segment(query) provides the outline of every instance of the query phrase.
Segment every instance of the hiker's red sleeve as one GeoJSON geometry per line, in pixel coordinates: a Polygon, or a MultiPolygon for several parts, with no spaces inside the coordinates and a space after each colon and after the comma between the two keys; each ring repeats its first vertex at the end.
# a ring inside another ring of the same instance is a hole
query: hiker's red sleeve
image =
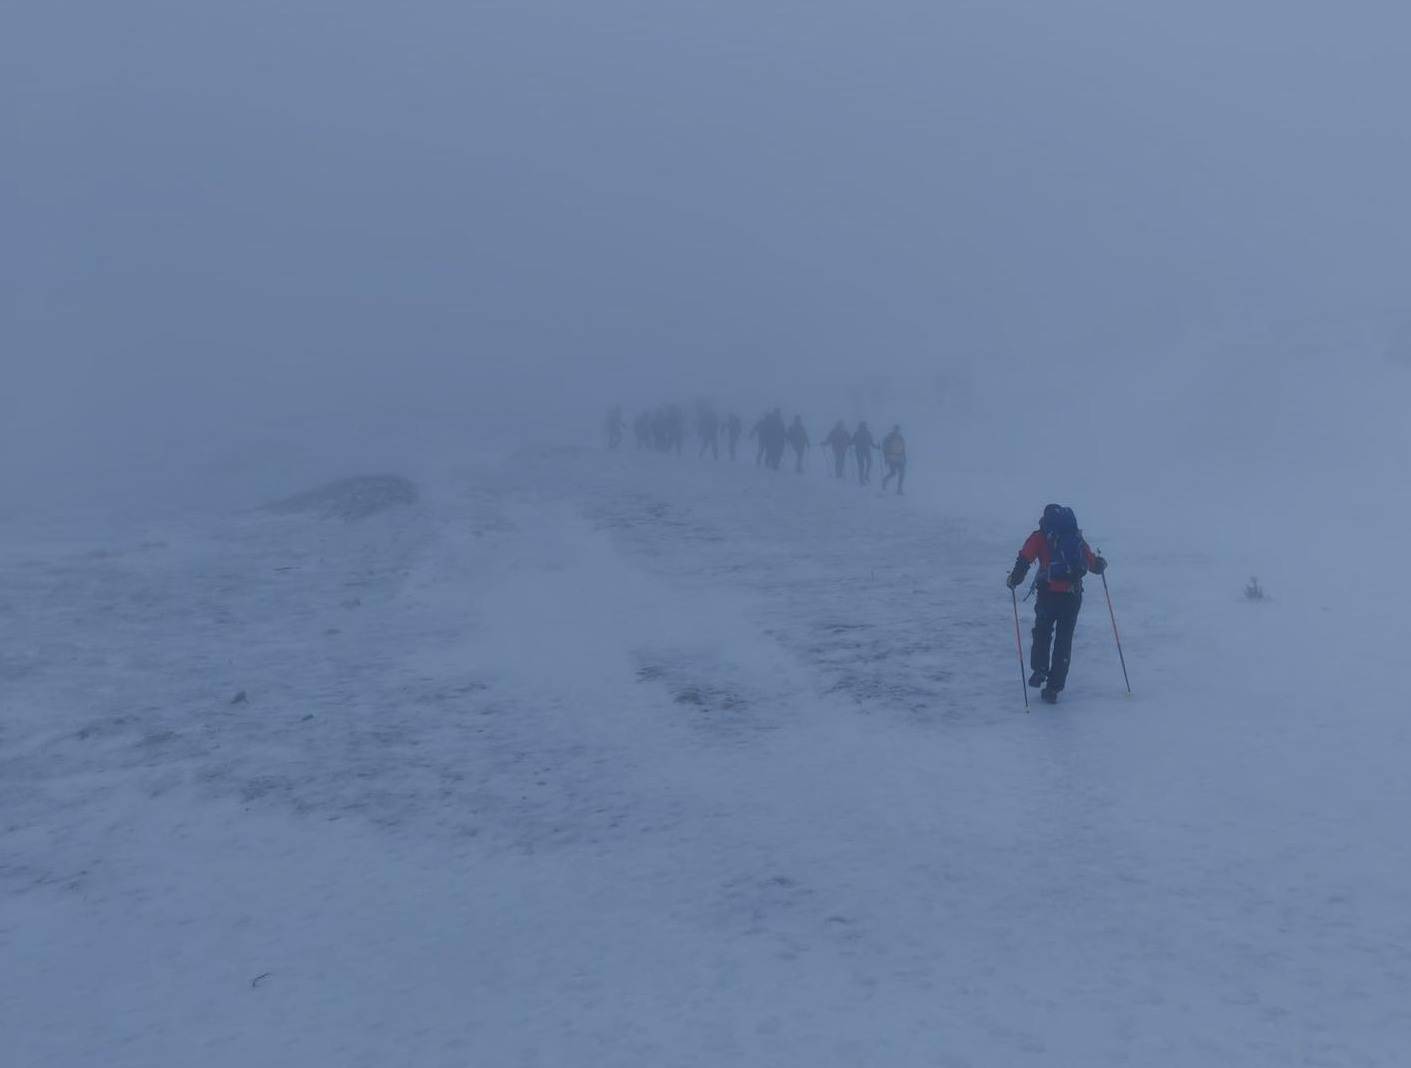
{"type": "Polygon", "coordinates": [[[1040,532],[1036,531],[1026,540],[1019,554],[1026,562],[1032,564],[1039,558],[1044,539],[1040,532]]]}

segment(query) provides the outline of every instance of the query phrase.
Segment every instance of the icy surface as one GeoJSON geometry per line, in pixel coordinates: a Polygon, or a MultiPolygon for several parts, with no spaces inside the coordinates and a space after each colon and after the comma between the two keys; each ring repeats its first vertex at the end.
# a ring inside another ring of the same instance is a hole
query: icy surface
{"type": "Polygon", "coordinates": [[[1244,601],[1245,562],[1175,559],[1164,545],[1090,528],[1109,555],[1137,696],[1126,698],[1100,588],[1088,593],[1066,702],[1024,715],[1004,576],[1026,527],[988,524],[907,500],[751,467],[547,449],[425,483],[419,499],[350,524],[249,510],[125,528],[6,526],[0,554],[0,1029],[14,1066],[693,1065],[1401,1065],[1411,1038],[1411,876],[1406,837],[1408,721],[1390,676],[1403,656],[1393,609],[1320,582],[1280,587],[1271,603],[1244,601]]]}

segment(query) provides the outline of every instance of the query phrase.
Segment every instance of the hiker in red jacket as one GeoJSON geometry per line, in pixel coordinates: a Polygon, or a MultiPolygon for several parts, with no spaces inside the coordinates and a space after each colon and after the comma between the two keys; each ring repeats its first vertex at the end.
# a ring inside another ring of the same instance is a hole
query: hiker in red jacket
{"type": "Polygon", "coordinates": [[[1039,527],[1024,543],[1006,585],[1013,590],[1023,582],[1032,563],[1038,562],[1037,593],[1029,685],[1042,688],[1041,696],[1046,703],[1054,704],[1065,685],[1070,665],[1073,637],[1082,602],[1082,577],[1089,572],[1100,575],[1107,569],[1107,561],[1093,552],[1084,539],[1072,509],[1049,503],[1045,508],[1039,527]]]}

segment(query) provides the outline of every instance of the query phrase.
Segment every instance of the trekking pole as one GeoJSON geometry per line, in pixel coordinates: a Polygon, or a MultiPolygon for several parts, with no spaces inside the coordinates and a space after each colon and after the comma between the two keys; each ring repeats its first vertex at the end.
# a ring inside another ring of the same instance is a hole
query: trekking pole
{"type": "Polygon", "coordinates": [[[1114,634],[1128,694],[1131,695],[1132,690],[1123,652],[1109,588],[1104,570],[1103,574],[1101,575],[1114,634]]]}
{"type": "Polygon", "coordinates": [[[1030,713],[1030,704],[1028,696],[1028,688],[1024,673],[1024,664],[1023,649],[1019,615],[1017,594],[1012,586],[1011,591],[1013,605],[1016,634],[1016,643],[1019,662],[1021,685],[1026,713],[1030,713]]]}

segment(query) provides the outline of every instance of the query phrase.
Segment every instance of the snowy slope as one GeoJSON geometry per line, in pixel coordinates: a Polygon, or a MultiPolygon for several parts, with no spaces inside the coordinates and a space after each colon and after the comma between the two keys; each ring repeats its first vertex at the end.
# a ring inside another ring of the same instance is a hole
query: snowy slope
{"type": "Polygon", "coordinates": [[[547,448],[425,479],[420,503],[353,524],[265,512],[203,513],[125,528],[10,522],[0,545],[0,949],[0,1025],[15,1065],[1189,1065],[1399,1065],[1411,1040],[1411,864],[1405,845],[1407,721],[1392,678],[1402,654],[1394,606],[1295,581],[1258,606],[1238,598],[1242,565],[1191,547],[1174,582],[1170,546],[1089,517],[1089,536],[1109,552],[1137,696],[1126,698],[1100,594],[1088,597],[1066,703],[1024,716],[1004,576],[1026,527],[958,515],[925,491],[905,500],[741,465],[547,448]]]}

